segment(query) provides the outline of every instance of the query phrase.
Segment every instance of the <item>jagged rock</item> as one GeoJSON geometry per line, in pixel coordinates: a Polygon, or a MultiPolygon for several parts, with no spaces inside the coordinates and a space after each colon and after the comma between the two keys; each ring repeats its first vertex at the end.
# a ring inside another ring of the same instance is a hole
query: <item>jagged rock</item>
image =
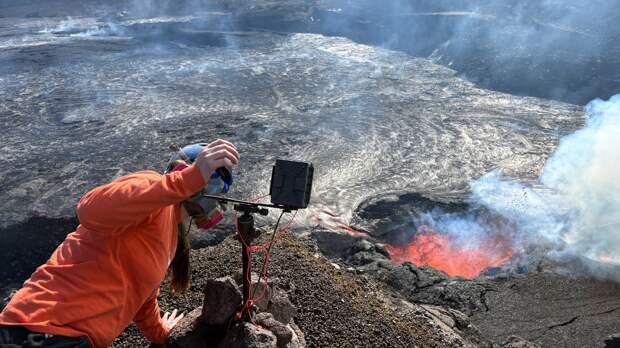
{"type": "Polygon", "coordinates": [[[604,342],[605,344],[605,348],[620,348],[620,333],[616,333],[618,334],[614,334],[607,337],[604,342]]]}
{"type": "Polygon", "coordinates": [[[280,322],[285,324],[289,323],[296,313],[296,308],[291,302],[288,296],[287,292],[279,288],[274,288],[268,304],[267,311],[273,314],[274,318],[280,322]]]}
{"type": "Polygon", "coordinates": [[[166,347],[181,348],[205,347],[206,343],[200,332],[199,327],[202,322],[202,308],[196,308],[178,322],[176,326],[172,329],[167,338],[166,347]]]}
{"type": "Polygon", "coordinates": [[[378,253],[388,258],[390,257],[389,253],[385,247],[386,246],[382,243],[375,243],[374,246],[374,250],[378,253]]]}
{"type": "Polygon", "coordinates": [[[221,348],[277,348],[277,338],[271,331],[257,327],[251,323],[245,322],[235,324],[228,332],[227,334],[218,346],[221,348]]]}
{"type": "MultiPolygon", "coordinates": [[[[260,278],[260,283],[258,274],[251,272],[251,282],[252,290],[254,301],[254,305],[258,307],[259,310],[263,311],[267,310],[272,293],[272,287],[279,282],[277,279],[268,279],[266,284],[264,278],[260,278]]],[[[243,289],[242,283],[243,283],[241,270],[235,273],[235,280],[237,284],[239,292],[242,293],[243,289]]]]}
{"type": "Polygon", "coordinates": [[[501,347],[504,348],[540,348],[540,346],[536,344],[526,340],[518,336],[512,336],[508,337],[506,341],[503,342],[501,347]]]}
{"type": "Polygon", "coordinates": [[[401,265],[395,265],[384,259],[356,268],[365,271],[375,278],[385,283],[404,296],[410,301],[436,305],[446,306],[468,314],[485,308],[482,297],[487,290],[483,285],[477,281],[450,277],[442,272],[426,266],[420,267],[410,263],[405,263],[401,265]]]}
{"type": "Polygon", "coordinates": [[[347,263],[358,266],[362,266],[370,264],[376,262],[380,259],[386,259],[386,257],[381,254],[374,251],[360,251],[346,259],[347,263]]]}
{"type": "Polygon", "coordinates": [[[347,263],[352,265],[361,266],[367,265],[381,260],[385,260],[389,258],[389,254],[382,243],[372,243],[365,239],[359,239],[349,249],[344,251],[344,255],[350,255],[345,258],[347,263]]]}
{"type": "MultiPolygon", "coordinates": [[[[300,347],[305,347],[306,345],[305,335],[304,334],[297,324],[293,321],[291,321],[288,325],[292,330],[294,334],[291,342],[299,342],[300,347]]],[[[288,348],[292,348],[294,347],[290,347],[288,348]]]]}
{"type": "MultiPolygon", "coordinates": [[[[256,289],[254,301],[254,305],[258,307],[259,311],[272,313],[275,319],[285,324],[289,322],[296,312],[296,308],[291,302],[286,291],[280,287],[280,281],[276,278],[269,278],[266,285],[264,278],[259,282],[259,278],[257,274],[253,273],[251,275],[252,289],[256,289]]],[[[242,291],[242,276],[240,271],[234,276],[239,286],[239,291],[242,291]]]]}
{"type": "Polygon", "coordinates": [[[294,333],[291,328],[279,321],[275,319],[273,315],[265,312],[257,314],[255,319],[258,324],[272,332],[276,336],[277,340],[277,344],[278,348],[283,348],[287,346],[291,341],[293,337],[294,333]]]}
{"type": "Polygon", "coordinates": [[[360,239],[352,248],[354,252],[361,251],[369,251],[374,250],[374,246],[373,243],[372,243],[366,239],[360,239]]]}
{"type": "Polygon", "coordinates": [[[398,310],[415,319],[426,323],[430,327],[434,334],[442,336],[442,341],[446,343],[446,346],[455,347],[466,347],[470,348],[479,347],[486,347],[490,344],[483,340],[480,333],[470,322],[467,316],[463,313],[452,309],[428,305],[417,305],[404,300],[400,300],[393,304],[398,310]]]}
{"type": "Polygon", "coordinates": [[[204,290],[205,294],[203,304],[202,316],[207,324],[211,325],[221,325],[225,324],[238,308],[242,301],[242,295],[235,282],[231,277],[223,277],[215,279],[208,279],[204,290]]]}

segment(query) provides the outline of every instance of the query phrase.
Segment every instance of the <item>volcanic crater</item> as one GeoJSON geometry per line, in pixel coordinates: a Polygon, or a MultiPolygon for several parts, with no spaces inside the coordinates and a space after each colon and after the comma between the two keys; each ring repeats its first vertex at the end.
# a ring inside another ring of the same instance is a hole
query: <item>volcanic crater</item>
{"type": "MultiPolygon", "coordinates": [[[[113,0],[104,7],[93,1],[57,0],[34,7],[29,3],[0,6],[0,83],[0,122],[4,130],[0,171],[2,202],[0,269],[2,307],[25,279],[79,223],[74,213],[75,202],[88,190],[134,170],[163,169],[169,143],[185,144],[224,136],[238,145],[243,157],[230,196],[243,199],[265,193],[273,160],[280,157],[312,161],[317,169],[311,207],[300,213],[289,235],[274,251],[274,275],[286,283],[298,313],[294,317],[310,346],[363,346],[616,347],[618,340],[610,335],[620,332],[620,269],[613,254],[593,258],[563,255],[554,241],[523,238],[523,223],[472,199],[471,183],[497,169],[536,189],[540,173],[562,137],[572,134],[587,122],[581,105],[596,97],[609,97],[617,86],[617,36],[602,35],[605,21],[586,33],[580,20],[569,30],[552,21],[558,9],[545,1],[549,23],[539,17],[538,2],[526,1],[526,6],[473,3],[463,8],[448,1],[397,1],[385,7],[373,2],[316,1],[249,2],[215,1],[205,8],[191,0],[178,9],[131,6],[113,0]],[[528,35],[554,38],[553,45],[527,41],[528,35]],[[574,47],[608,47],[600,56],[574,47]]],[[[189,312],[201,306],[207,280],[238,272],[239,245],[230,235],[233,228],[231,217],[208,234],[192,230],[193,286],[184,298],[173,297],[162,285],[162,310],[180,307],[189,312]]],[[[113,346],[142,346],[148,344],[131,325],[113,346]]],[[[269,217],[260,223],[267,226],[275,221],[269,217]]]]}

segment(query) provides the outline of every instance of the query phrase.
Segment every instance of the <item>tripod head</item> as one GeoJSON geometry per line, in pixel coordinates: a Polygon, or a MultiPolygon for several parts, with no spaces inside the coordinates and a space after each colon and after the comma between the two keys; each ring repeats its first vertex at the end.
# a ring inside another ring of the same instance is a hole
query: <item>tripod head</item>
{"type": "Polygon", "coordinates": [[[272,204],[257,203],[227,198],[226,197],[211,195],[204,195],[204,197],[216,200],[224,204],[229,203],[233,203],[233,209],[243,214],[237,218],[237,238],[242,245],[242,275],[243,297],[243,303],[236,320],[251,321],[255,314],[256,310],[251,301],[250,264],[250,254],[249,250],[252,242],[260,236],[261,232],[254,227],[255,221],[253,214],[257,214],[267,216],[269,212],[269,208],[274,208],[282,210],[282,212],[291,212],[294,208],[272,204]]]}
{"type": "MultiPolygon", "coordinates": [[[[306,208],[309,202],[312,185],[313,167],[311,163],[280,160],[276,160],[272,173],[270,190],[271,204],[250,202],[213,195],[204,194],[203,197],[215,200],[222,204],[232,203],[235,211],[242,213],[237,219],[236,223],[238,238],[242,245],[243,303],[235,320],[252,321],[256,309],[252,302],[250,276],[251,243],[260,236],[260,231],[254,228],[254,214],[266,216],[270,209],[280,209],[282,213],[300,209],[306,208]]],[[[265,254],[266,261],[272,244],[277,231],[278,220],[274,233],[265,254]]],[[[265,276],[267,262],[264,262],[265,276]]],[[[263,274],[261,272],[259,283],[263,274]]]]}

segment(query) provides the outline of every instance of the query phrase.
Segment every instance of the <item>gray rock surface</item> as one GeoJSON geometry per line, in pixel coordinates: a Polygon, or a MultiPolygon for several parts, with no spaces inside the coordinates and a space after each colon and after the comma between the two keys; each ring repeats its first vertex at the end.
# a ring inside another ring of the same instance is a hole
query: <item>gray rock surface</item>
{"type": "Polygon", "coordinates": [[[293,321],[288,324],[288,325],[291,329],[293,332],[293,337],[290,344],[289,345],[291,346],[286,348],[295,348],[295,342],[299,342],[299,346],[301,347],[305,347],[306,345],[305,335],[304,334],[299,327],[294,321],[293,321]]]}
{"type": "Polygon", "coordinates": [[[275,287],[277,288],[272,289],[271,295],[269,299],[269,303],[267,308],[267,312],[271,313],[275,319],[280,322],[285,324],[289,323],[296,314],[296,310],[295,306],[291,302],[287,292],[282,289],[275,287]]]}
{"type": "Polygon", "coordinates": [[[224,325],[233,315],[242,303],[242,295],[235,282],[231,277],[221,277],[223,278],[211,279],[208,280],[204,290],[204,297],[202,315],[206,323],[210,325],[224,325]]]}
{"type": "Polygon", "coordinates": [[[204,347],[206,342],[205,341],[201,334],[200,326],[203,322],[202,317],[202,308],[198,307],[189,313],[182,319],[177,324],[170,332],[166,341],[166,347],[173,348],[187,348],[204,347]]]}
{"type": "Polygon", "coordinates": [[[309,20],[317,5],[318,0],[298,0],[278,1],[256,0],[247,1],[241,0],[214,0],[209,4],[220,7],[225,10],[229,11],[237,17],[244,18],[250,18],[254,19],[262,17],[267,17],[271,20],[292,21],[302,21],[309,20]]]}
{"type": "Polygon", "coordinates": [[[620,330],[620,284],[611,282],[579,277],[575,278],[551,273],[533,273],[525,276],[515,276],[509,279],[487,280],[494,289],[485,293],[486,309],[472,315],[471,320],[488,339],[501,342],[511,335],[517,335],[542,347],[566,346],[585,347],[593,347],[600,346],[604,338],[620,330]]]}
{"type": "MultiPolygon", "coordinates": [[[[330,177],[337,181],[314,187],[314,204],[307,216],[317,215],[325,205],[344,214],[351,211],[355,203],[388,189],[381,182],[369,183],[369,178],[400,177],[399,190],[433,191],[436,196],[459,197],[470,180],[497,166],[519,177],[533,177],[557,142],[554,134],[574,130],[581,122],[582,112],[575,106],[533,98],[520,97],[484,90],[456,76],[453,70],[402,53],[355,43],[347,39],[310,34],[280,34],[257,31],[238,34],[186,28],[173,30],[191,38],[177,43],[170,37],[173,47],[158,54],[143,45],[152,37],[62,41],[55,45],[42,45],[0,55],[0,66],[13,66],[15,61],[28,62],[17,71],[0,71],[5,87],[0,90],[0,125],[4,129],[0,171],[3,218],[0,227],[23,223],[33,216],[74,217],[77,200],[90,189],[125,174],[142,169],[162,170],[169,155],[168,146],[225,137],[234,142],[245,156],[231,194],[251,197],[265,191],[274,157],[302,157],[321,169],[317,177],[330,177]],[[55,65],[42,58],[47,55],[63,57],[55,65]],[[341,186],[344,194],[336,198],[330,187],[341,186]],[[441,157],[443,162],[427,165],[441,157]],[[288,139],[283,144],[272,139],[288,139]],[[330,147],[315,146],[328,143],[330,147]]],[[[31,234],[28,224],[20,228],[31,234]]]]}
{"type": "Polygon", "coordinates": [[[501,348],[540,348],[540,346],[526,340],[518,336],[510,336],[502,343],[501,348]]]}
{"type": "Polygon", "coordinates": [[[387,296],[382,298],[385,304],[390,306],[402,314],[410,317],[417,322],[424,323],[428,327],[429,333],[442,337],[442,346],[449,347],[464,347],[468,348],[481,347],[490,347],[490,343],[484,340],[478,330],[471,323],[468,317],[464,314],[456,310],[438,306],[414,304],[402,299],[387,296]]]}
{"type": "Polygon", "coordinates": [[[266,329],[270,331],[276,336],[277,340],[277,344],[278,348],[283,348],[287,346],[292,345],[299,346],[299,343],[296,344],[291,342],[294,336],[294,332],[288,325],[276,320],[272,314],[264,312],[265,313],[258,313],[255,319],[257,324],[266,329]]]}
{"type": "MultiPolygon", "coordinates": [[[[573,275],[587,274],[579,270],[594,266],[583,260],[568,259],[561,262],[543,258],[529,258],[528,264],[521,264],[519,259],[509,262],[506,266],[472,279],[452,277],[428,267],[419,267],[409,263],[395,265],[371,243],[355,237],[329,234],[323,231],[316,235],[319,247],[333,257],[340,256],[344,263],[351,266],[351,271],[382,282],[411,302],[421,304],[423,308],[438,308],[430,310],[431,314],[449,327],[465,328],[469,325],[476,327],[482,340],[492,342],[499,346],[503,344],[528,347],[533,346],[547,347],[556,346],[600,346],[603,338],[620,330],[620,323],[617,319],[620,312],[620,283],[573,275]],[[443,314],[447,309],[455,319],[454,312],[468,317],[456,326],[443,314]],[[522,340],[509,338],[518,335],[522,340]]],[[[601,270],[600,274],[617,279],[618,268],[611,265],[597,265],[601,270]]],[[[477,337],[472,333],[465,337],[477,337]]]]}
{"type": "Polygon", "coordinates": [[[235,324],[228,332],[228,333],[218,347],[223,348],[277,348],[277,338],[271,331],[258,327],[250,323],[244,322],[239,324],[235,324]]]}

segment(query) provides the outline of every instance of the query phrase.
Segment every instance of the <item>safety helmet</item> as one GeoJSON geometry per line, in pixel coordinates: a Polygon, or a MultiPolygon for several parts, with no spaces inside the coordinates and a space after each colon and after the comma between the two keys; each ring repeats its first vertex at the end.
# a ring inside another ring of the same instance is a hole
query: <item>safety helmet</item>
{"type": "MultiPolygon", "coordinates": [[[[218,201],[210,198],[204,197],[205,194],[215,195],[227,193],[232,183],[233,177],[230,171],[226,167],[221,167],[212,173],[207,186],[181,203],[200,229],[207,229],[213,227],[219,223],[224,217],[225,206],[218,201]]],[[[193,164],[199,154],[207,144],[205,143],[198,143],[188,145],[173,152],[167,166],[166,173],[176,171],[183,170],[193,164]]]]}

